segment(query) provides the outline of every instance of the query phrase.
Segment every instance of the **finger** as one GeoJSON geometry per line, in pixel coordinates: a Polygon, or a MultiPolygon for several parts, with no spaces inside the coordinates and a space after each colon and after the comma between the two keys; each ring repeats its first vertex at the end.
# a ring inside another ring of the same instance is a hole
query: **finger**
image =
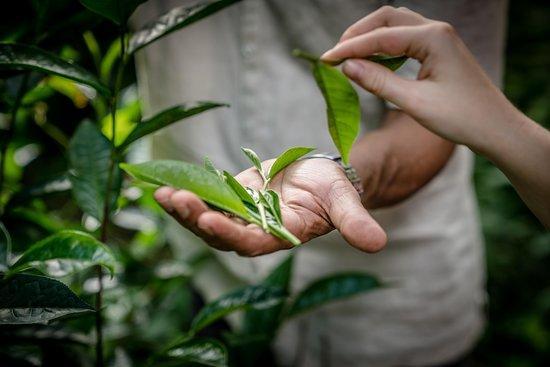
{"type": "Polygon", "coordinates": [[[419,14],[403,7],[397,8],[389,6],[384,6],[366,16],[349,27],[341,36],[339,43],[354,37],[381,27],[389,27],[409,25],[416,25],[425,24],[428,20],[419,14]]]}
{"type": "Polygon", "coordinates": [[[331,221],[348,243],[362,251],[369,252],[376,252],[382,249],[387,243],[387,238],[386,234],[379,224],[374,220],[363,206],[359,195],[350,183],[342,181],[334,184],[330,191],[328,196],[329,208],[328,213],[331,221]]]}
{"type": "Polygon", "coordinates": [[[360,86],[370,92],[380,97],[393,103],[405,111],[408,112],[413,102],[413,92],[417,82],[404,79],[385,67],[370,61],[356,59],[352,59],[345,62],[342,69],[343,73],[360,86]]]}
{"type": "Polygon", "coordinates": [[[200,216],[198,223],[198,227],[203,231],[215,239],[213,245],[219,249],[228,250],[232,250],[243,256],[256,256],[271,253],[283,249],[291,248],[292,244],[286,242],[278,239],[266,233],[256,225],[249,225],[245,226],[229,219],[219,213],[213,212],[207,212],[200,216]]]}
{"type": "Polygon", "coordinates": [[[155,191],[154,196],[155,199],[158,203],[166,212],[170,214],[174,211],[174,209],[171,203],[170,198],[172,195],[176,190],[173,188],[166,186],[164,186],[159,188],[155,191]]]}
{"type": "Polygon", "coordinates": [[[181,224],[197,235],[207,239],[205,234],[197,228],[197,221],[200,215],[210,210],[206,204],[196,195],[186,190],[177,190],[179,191],[174,191],[170,197],[170,203],[173,208],[172,216],[181,224]]]}

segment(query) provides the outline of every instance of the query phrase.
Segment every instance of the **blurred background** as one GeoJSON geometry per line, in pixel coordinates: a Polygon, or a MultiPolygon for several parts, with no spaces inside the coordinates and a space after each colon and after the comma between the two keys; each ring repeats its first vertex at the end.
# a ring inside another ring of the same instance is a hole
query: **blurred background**
{"type": "MultiPolygon", "coordinates": [[[[486,160],[477,158],[475,180],[486,244],[488,275],[488,325],[483,337],[473,354],[471,364],[475,366],[550,366],[550,235],[522,203],[505,176],[486,160]]],[[[114,220],[114,242],[118,243],[117,250],[124,262],[125,273],[106,289],[108,349],[117,361],[138,360],[145,357],[157,346],[170,340],[187,327],[201,301],[188,283],[195,266],[199,266],[203,257],[189,264],[174,263],[163,234],[163,219],[147,188],[136,189],[128,188],[123,191],[122,208],[114,220]]],[[[102,106],[94,105],[89,94],[60,78],[50,77],[24,101],[26,108],[18,118],[17,133],[9,151],[7,180],[15,185],[31,186],[46,179],[66,172],[65,148],[78,122],[86,118],[92,118],[102,106]]],[[[550,3],[546,0],[530,1],[510,0],[509,25],[506,59],[505,93],[524,113],[550,129],[550,3]]],[[[63,23],[72,20],[64,16],[82,8],[76,1],[50,1],[55,19],[33,19],[30,1],[3,4],[0,19],[0,40],[24,40],[35,22],[45,22],[49,25],[42,46],[103,75],[108,78],[113,65],[108,62],[99,65],[90,50],[97,46],[105,55],[116,54],[115,27],[105,22],[98,26],[98,18],[85,13],[71,25],[71,32],[59,32],[63,23]]],[[[67,192],[60,192],[46,200],[34,201],[25,209],[16,210],[5,224],[12,232],[14,244],[28,244],[62,228],[83,227],[93,231],[95,223],[79,219],[78,211],[67,192]]],[[[66,322],[73,332],[54,324],[29,331],[0,327],[0,346],[15,337],[30,341],[10,348],[12,353],[30,356],[39,353],[55,362],[61,347],[67,357],[63,362],[75,364],[82,348],[90,343],[84,336],[93,326],[92,316],[66,322]]],[[[139,120],[140,108],[136,91],[134,70],[130,66],[124,77],[122,98],[118,109],[119,129],[128,131],[139,120]]],[[[75,280],[72,287],[92,300],[93,285],[75,280]]],[[[108,135],[110,120],[106,118],[101,122],[108,135]]]]}

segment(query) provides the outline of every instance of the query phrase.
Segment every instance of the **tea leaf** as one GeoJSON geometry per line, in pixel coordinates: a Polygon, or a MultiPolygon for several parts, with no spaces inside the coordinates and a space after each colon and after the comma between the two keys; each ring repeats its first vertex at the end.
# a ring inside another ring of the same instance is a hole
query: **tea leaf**
{"type": "Polygon", "coordinates": [[[0,281],[0,324],[21,324],[44,323],[54,319],[68,315],[86,312],[93,312],[93,308],[79,298],[64,284],[56,280],[46,277],[27,274],[16,274],[0,281]]]}
{"type": "Polygon", "coordinates": [[[269,308],[283,301],[285,297],[284,291],[279,287],[275,287],[259,285],[247,287],[224,296],[205,306],[196,316],[192,322],[191,331],[195,333],[214,322],[237,310],[250,308],[261,309],[269,308]]]}
{"type": "Polygon", "coordinates": [[[5,272],[8,268],[10,261],[12,245],[12,241],[11,236],[7,229],[2,221],[0,221],[0,272],[5,272]]]}
{"type": "Polygon", "coordinates": [[[69,230],[64,230],[48,237],[43,240],[38,242],[25,251],[21,257],[9,270],[9,274],[17,273],[32,267],[37,269],[51,276],[59,277],[74,273],[88,267],[95,265],[100,265],[106,267],[113,276],[116,261],[114,255],[110,249],[90,235],[84,232],[69,230]]]}
{"type": "Polygon", "coordinates": [[[289,317],[312,309],[336,300],[347,298],[358,294],[374,290],[381,286],[380,282],[374,277],[368,274],[358,273],[344,273],[323,278],[316,281],[311,284],[304,290],[298,294],[294,302],[287,313],[289,317]]]}
{"type": "Polygon", "coordinates": [[[279,196],[274,190],[268,190],[264,192],[260,192],[261,197],[272,215],[278,224],[282,225],[282,216],[280,206],[280,201],[279,196]]]}
{"type": "MultiPolygon", "coordinates": [[[[261,310],[251,309],[246,312],[244,317],[243,330],[246,334],[257,335],[274,335],[281,321],[281,314],[285,303],[281,303],[270,308],[261,310]]],[[[293,256],[291,255],[276,267],[261,284],[265,286],[271,286],[280,287],[287,295],[289,291],[292,272],[293,260],[293,256]]]]}
{"type": "Polygon", "coordinates": [[[252,150],[248,148],[241,147],[241,149],[253,165],[258,171],[263,178],[265,179],[265,175],[262,166],[261,161],[256,153],[252,150]]]}
{"type": "Polygon", "coordinates": [[[89,86],[95,89],[104,96],[109,97],[111,93],[107,86],[103,84],[91,73],[77,65],[68,62],[51,53],[36,47],[22,44],[16,44],[0,43],[0,70],[28,70],[41,72],[60,76],[89,86]]]}
{"type": "Polygon", "coordinates": [[[247,210],[237,194],[224,182],[214,174],[201,167],[186,162],[166,160],[159,160],[138,164],[120,164],[121,168],[136,178],[149,183],[157,185],[170,186],[175,188],[188,190],[194,193],[208,203],[220,209],[237,215],[244,219],[250,218],[247,210]]]}
{"type": "MultiPolygon", "coordinates": [[[[99,130],[94,124],[89,121],[84,121],[77,129],[70,142],[68,149],[69,164],[71,168],[69,178],[72,184],[73,194],[78,205],[84,212],[100,221],[102,220],[104,205],[106,198],[106,190],[111,162],[111,143],[99,130]]],[[[114,208],[118,196],[121,183],[121,176],[119,168],[115,165],[111,184],[111,191],[109,195],[109,207],[114,208]]]]}
{"type": "Polygon", "coordinates": [[[297,160],[303,156],[316,149],[309,147],[294,147],[288,149],[279,156],[272,165],[269,172],[267,179],[272,179],[275,175],[284,169],[289,165],[297,160]]]}
{"type": "Polygon", "coordinates": [[[253,198],[250,194],[232,175],[226,171],[223,172],[223,174],[226,182],[240,198],[242,201],[250,204],[255,206],[255,202],[253,198]]]}
{"type": "Polygon", "coordinates": [[[229,105],[225,104],[212,102],[199,102],[194,105],[188,107],[184,105],[175,106],[165,110],[150,118],[137,124],[124,141],[117,149],[121,151],[127,148],[130,144],[143,137],[179,121],[183,119],[188,118],[208,110],[229,105]]]}
{"type": "Polygon", "coordinates": [[[155,21],[144,26],[144,28],[138,31],[131,36],[129,44],[129,53],[132,53],[149,44],[175,31],[185,27],[210,15],[241,0],[218,0],[216,1],[204,1],[190,5],[184,5],[173,9],[161,16],[155,21]]]}
{"type": "Polygon", "coordinates": [[[85,7],[98,14],[110,20],[118,25],[125,25],[126,21],[139,5],[148,0],[79,0],[85,7]]]}
{"type": "Polygon", "coordinates": [[[376,62],[388,68],[393,71],[398,69],[407,61],[408,57],[406,56],[392,56],[382,54],[378,55],[374,55],[367,58],[370,61],[376,62]]]}
{"type": "Polygon", "coordinates": [[[176,362],[180,365],[190,363],[194,365],[197,364],[204,366],[219,367],[226,367],[228,363],[228,353],[224,345],[217,340],[206,338],[196,338],[184,342],[169,349],[160,356],[156,358],[156,362],[160,363],[167,362],[171,365],[176,362]]]}
{"type": "Polygon", "coordinates": [[[19,205],[36,198],[48,196],[63,193],[71,190],[71,183],[66,172],[65,174],[59,175],[31,186],[27,186],[22,188],[18,191],[10,198],[9,203],[10,206],[19,205]]]}
{"type": "Polygon", "coordinates": [[[221,180],[225,182],[227,180],[226,179],[223,173],[215,167],[212,161],[207,157],[205,157],[204,160],[204,168],[208,171],[214,174],[220,178],[221,180]]]}
{"type": "Polygon", "coordinates": [[[293,51],[294,56],[303,58],[311,62],[313,70],[313,74],[325,100],[329,133],[342,158],[344,164],[349,164],[349,153],[354,142],[359,132],[360,120],[361,116],[358,95],[347,78],[338,70],[318,60],[318,58],[298,50],[293,51]]]}

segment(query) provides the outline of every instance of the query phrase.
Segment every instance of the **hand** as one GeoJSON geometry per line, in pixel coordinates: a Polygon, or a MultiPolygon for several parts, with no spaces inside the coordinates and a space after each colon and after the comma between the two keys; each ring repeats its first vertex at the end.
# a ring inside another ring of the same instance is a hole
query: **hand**
{"type": "Polygon", "coordinates": [[[501,138],[498,131],[507,127],[495,126],[520,114],[493,84],[454,30],[449,24],[428,19],[406,8],[394,8],[386,6],[365,17],[347,29],[336,46],[324,54],[321,59],[333,64],[344,60],[343,71],[347,76],[369,91],[394,103],[428,129],[452,141],[468,145],[476,150],[483,150],[485,144],[501,138]],[[422,65],[417,80],[405,80],[384,67],[362,59],[376,53],[382,53],[392,55],[406,55],[420,61],[422,65]]]}
{"type": "MultiPolygon", "coordinates": [[[[307,159],[296,162],[277,175],[270,184],[270,188],[278,192],[281,199],[281,207],[283,222],[286,228],[304,242],[325,234],[336,228],[351,245],[365,252],[376,252],[385,246],[387,239],[385,233],[362,206],[360,197],[339,166],[328,159],[307,159]]],[[[161,186],[155,193],[155,198],[161,206],[181,224],[203,239],[212,247],[226,251],[235,251],[243,256],[256,256],[290,248],[291,244],[266,233],[256,225],[244,223],[240,220],[230,218],[222,213],[209,209],[206,204],[191,192],[161,186]]],[[[263,182],[255,168],[249,168],[235,177],[245,186],[260,189],[263,182]]],[[[274,160],[262,162],[266,166],[270,166],[274,160]]]]}

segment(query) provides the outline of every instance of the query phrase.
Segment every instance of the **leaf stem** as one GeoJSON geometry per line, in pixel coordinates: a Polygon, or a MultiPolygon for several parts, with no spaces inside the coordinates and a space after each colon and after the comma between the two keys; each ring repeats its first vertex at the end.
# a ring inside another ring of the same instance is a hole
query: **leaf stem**
{"type": "Polygon", "coordinates": [[[318,56],[312,54],[301,50],[299,49],[295,49],[292,51],[292,55],[296,57],[304,59],[314,63],[317,63],[319,60],[318,56]]]}

